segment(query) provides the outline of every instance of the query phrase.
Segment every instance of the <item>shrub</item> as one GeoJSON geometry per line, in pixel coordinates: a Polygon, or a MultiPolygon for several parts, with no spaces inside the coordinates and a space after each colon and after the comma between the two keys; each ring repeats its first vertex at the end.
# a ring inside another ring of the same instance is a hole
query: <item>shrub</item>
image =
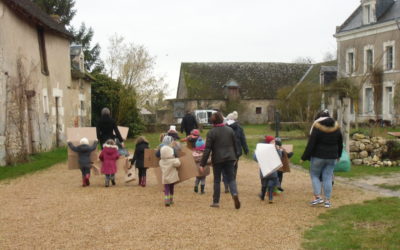
{"type": "Polygon", "coordinates": [[[388,150],[387,151],[383,157],[383,158],[387,158],[391,160],[400,160],[400,141],[396,140],[389,140],[391,141],[387,141],[387,146],[388,150]]]}

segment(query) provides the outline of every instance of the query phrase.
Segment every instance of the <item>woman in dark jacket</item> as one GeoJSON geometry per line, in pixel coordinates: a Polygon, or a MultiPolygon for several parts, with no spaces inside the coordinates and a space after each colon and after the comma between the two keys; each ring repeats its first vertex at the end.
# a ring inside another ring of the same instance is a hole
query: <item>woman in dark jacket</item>
{"type": "Polygon", "coordinates": [[[303,161],[307,160],[311,161],[310,173],[314,192],[314,200],[309,204],[314,205],[324,203],[325,208],[329,208],[332,205],[330,201],[332,189],[332,183],[333,171],[337,161],[341,156],[343,145],[342,135],[338,124],[334,119],[330,117],[328,111],[326,110],[321,112],[318,119],[313,124],[307,146],[301,158],[303,161]],[[322,174],[324,194],[325,194],[325,202],[321,197],[321,186],[320,175],[322,174]]]}
{"type": "Polygon", "coordinates": [[[122,145],[123,141],[123,140],[117,126],[115,121],[112,118],[110,114],[110,110],[107,108],[103,108],[101,112],[101,117],[96,128],[97,136],[98,139],[100,143],[101,148],[103,148],[103,144],[109,139],[113,139],[114,140],[117,138],[122,145]]]}
{"type": "Polygon", "coordinates": [[[228,120],[227,123],[228,126],[232,128],[235,134],[237,147],[236,145],[237,152],[237,156],[238,160],[236,162],[234,169],[234,177],[236,181],[237,170],[238,168],[238,161],[243,152],[247,155],[249,151],[244,132],[242,128],[238,123],[237,121],[233,120],[228,120]]]}
{"type": "Polygon", "coordinates": [[[240,202],[238,196],[237,186],[234,177],[234,166],[237,159],[237,148],[234,131],[230,127],[223,125],[223,117],[220,112],[216,112],[211,116],[211,120],[213,127],[207,134],[206,147],[200,163],[200,171],[204,172],[205,167],[210,154],[213,167],[214,181],[214,185],[213,202],[211,207],[219,207],[220,193],[221,172],[225,171],[229,185],[230,190],[236,210],[240,208],[240,202]]]}
{"type": "Polygon", "coordinates": [[[138,170],[138,174],[139,184],[143,187],[147,186],[146,185],[146,174],[147,168],[144,167],[144,151],[149,148],[149,144],[147,140],[144,136],[140,136],[137,140],[134,155],[131,161],[131,165],[135,164],[135,166],[138,170]]]}

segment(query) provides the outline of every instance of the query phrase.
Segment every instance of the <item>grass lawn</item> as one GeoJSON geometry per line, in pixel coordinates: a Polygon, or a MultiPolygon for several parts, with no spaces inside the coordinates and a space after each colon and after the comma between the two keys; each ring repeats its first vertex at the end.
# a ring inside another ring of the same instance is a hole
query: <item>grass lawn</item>
{"type": "Polygon", "coordinates": [[[315,226],[306,232],[304,235],[305,240],[302,246],[306,249],[399,249],[400,243],[400,198],[379,198],[375,200],[365,202],[362,204],[343,206],[329,211],[319,216],[323,223],[322,225],[315,226]]]}
{"type": "Polygon", "coordinates": [[[18,164],[11,166],[4,167],[0,167],[0,180],[15,178],[19,177],[26,174],[49,168],[55,164],[67,160],[67,151],[65,147],[61,148],[58,148],[50,152],[40,153],[30,156],[29,162],[25,163],[18,164]]]}
{"type": "Polygon", "coordinates": [[[376,186],[380,187],[384,189],[388,189],[394,191],[396,191],[400,190],[400,185],[396,185],[382,184],[377,184],[376,186]]]}

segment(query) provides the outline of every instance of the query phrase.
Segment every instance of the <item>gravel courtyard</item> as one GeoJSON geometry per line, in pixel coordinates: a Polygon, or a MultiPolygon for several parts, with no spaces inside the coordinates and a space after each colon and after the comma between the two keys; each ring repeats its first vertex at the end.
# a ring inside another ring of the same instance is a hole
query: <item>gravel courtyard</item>
{"type": "MultiPolygon", "coordinates": [[[[123,170],[117,173],[117,186],[105,188],[103,176],[92,176],[90,187],[82,188],[80,184],[80,170],[67,170],[66,163],[58,164],[47,170],[13,180],[0,182],[0,249],[175,249],[301,249],[302,232],[318,222],[317,216],[327,210],[322,207],[310,207],[307,203],[312,198],[311,185],[308,174],[304,171],[292,169],[292,172],[284,175],[283,187],[285,192],[275,197],[274,204],[260,201],[257,195],[260,188],[257,163],[244,159],[239,163],[238,182],[239,195],[242,205],[241,210],[235,210],[230,195],[222,194],[220,209],[210,208],[212,192],[212,175],[207,178],[206,194],[202,195],[193,193],[193,180],[189,180],[176,186],[175,203],[172,207],[163,207],[163,194],[159,190],[152,170],[148,171],[147,188],[140,187],[135,183],[123,184],[123,170]]],[[[363,191],[337,182],[334,187],[332,202],[333,208],[346,204],[357,203],[377,197],[375,193],[363,191]]]]}

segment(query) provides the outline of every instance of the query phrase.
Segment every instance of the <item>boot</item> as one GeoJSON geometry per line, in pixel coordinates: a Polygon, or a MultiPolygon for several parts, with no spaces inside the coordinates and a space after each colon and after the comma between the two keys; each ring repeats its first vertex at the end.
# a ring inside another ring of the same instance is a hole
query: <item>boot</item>
{"type": "Polygon", "coordinates": [[[197,193],[198,193],[198,186],[196,186],[198,185],[194,186],[194,192],[197,193]]]}
{"type": "Polygon", "coordinates": [[[86,187],[87,185],[86,178],[84,177],[82,177],[82,187],[86,187]]]}
{"type": "Polygon", "coordinates": [[[232,196],[234,203],[234,205],[236,209],[240,209],[241,205],[240,201],[239,200],[238,195],[234,195],[232,196]]]}
{"type": "Polygon", "coordinates": [[[164,200],[165,206],[170,206],[170,197],[169,199],[170,196],[169,195],[165,195],[164,200]]]}
{"type": "Polygon", "coordinates": [[[111,182],[114,187],[116,184],[115,180],[115,176],[111,176],[111,182]]]}
{"type": "Polygon", "coordinates": [[[143,176],[142,179],[142,187],[145,187],[146,185],[146,176],[143,176]]]}
{"type": "Polygon", "coordinates": [[[140,175],[138,185],[141,186],[142,186],[143,179],[140,175]]]}
{"type": "Polygon", "coordinates": [[[224,182],[225,193],[229,193],[229,188],[228,184],[225,184],[224,182]]]}
{"type": "Polygon", "coordinates": [[[90,180],[89,182],[90,176],[90,174],[86,174],[85,178],[86,182],[86,185],[89,186],[90,184],[90,180]]]}
{"type": "Polygon", "coordinates": [[[264,201],[265,197],[264,199],[265,196],[267,187],[262,187],[261,191],[260,195],[259,193],[260,200],[264,201]]]}
{"type": "Polygon", "coordinates": [[[170,195],[169,198],[171,206],[173,203],[174,205],[173,199],[173,195],[170,195]]]}
{"type": "Polygon", "coordinates": [[[110,180],[108,176],[106,176],[105,181],[105,187],[109,187],[109,184],[110,180]]]}
{"type": "Polygon", "coordinates": [[[205,192],[205,185],[201,185],[201,194],[204,194],[205,192]]]}

